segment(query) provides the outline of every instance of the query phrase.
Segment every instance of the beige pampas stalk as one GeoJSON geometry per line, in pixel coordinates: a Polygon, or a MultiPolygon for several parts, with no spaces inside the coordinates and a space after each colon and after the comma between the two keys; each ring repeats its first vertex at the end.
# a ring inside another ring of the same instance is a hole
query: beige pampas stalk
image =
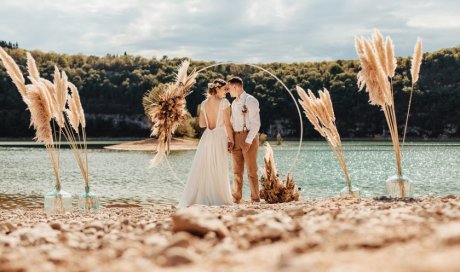
{"type": "Polygon", "coordinates": [[[376,74],[380,74],[379,70],[381,70],[377,64],[377,60],[375,56],[373,47],[364,39],[355,38],[355,45],[361,64],[362,69],[358,72],[357,77],[357,81],[359,90],[363,90],[364,86],[369,95],[369,102],[373,105],[385,105],[386,98],[385,97],[385,90],[381,87],[382,85],[381,80],[382,76],[376,77],[372,75],[376,74]]]}
{"type": "Polygon", "coordinates": [[[37,88],[30,88],[28,98],[29,96],[30,102],[29,109],[31,113],[31,124],[36,131],[36,135],[35,139],[39,142],[43,142],[46,146],[50,146],[53,144],[52,131],[50,123],[51,117],[50,113],[47,109],[46,103],[46,99],[41,91],[37,88]]]}
{"type": "Polygon", "coordinates": [[[418,80],[419,78],[420,68],[422,61],[423,56],[422,47],[422,42],[421,38],[418,38],[416,44],[414,48],[414,52],[412,58],[410,73],[411,72],[412,85],[410,91],[410,95],[408,105],[408,107],[404,129],[403,140],[403,145],[405,144],[406,132],[407,132],[408,122],[413,94],[414,86],[418,80]]]}
{"type": "Polygon", "coordinates": [[[374,34],[373,41],[373,45],[376,52],[381,65],[383,69],[385,69],[386,74],[389,75],[389,73],[387,63],[387,54],[384,39],[381,33],[376,29],[374,34]]]}
{"type": "Polygon", "coordinates": [[[348,192],[348,195],[357,196],[356,192],[353,191],[350,178],[341,146],[341,141],[340,136],[336,127],[335,120],[336,120],[330,95],[328,90],[319,91],[319,98],[316,97],[310,89],[308,93],[299,86],[295,86],[300,97],[299,102],[304,110],[304,112],[309,120],[317,131],[327,140],[338,160],[344,174],[348,192]]]}
{"type": "Polygon", "coordinates": [[[395,57],[394,56],[394,48],[392,40],[390,37],[386,37],[386,43],[385,41],[386,47],[386,58],[387,56],[386,65],[386,69],[387,75],[391,78],[393,78],[395,74],[395,72],[397,65],[397,61],[395,57]]]}
{"type": "Polygon", "coordinates": [[[63,113],[65,108],[67,97],[68,92],[68,88],[67,77],[64,71],[63,70],[61,74],[58,69],[55,65],[54,80],[54,85],[56,94],[57,106],[59,113],[63,113]]]}
{"type": "Polygon", "coordinates": [[[78,90],[75,85],[69,82],[68,84],[75,102],[76,110],[77,108],[79,122],[84,129],[86,126],[86,122],[83,108],[81,104],[80,98],[78,90]]]}
{"type": "Polygon", "coordinates": [[[421,64],[423,55],[422,50],[422,40],[419,38],[418,38],[415,46],[413,55],[412,59],[411,70],[412,84],[414,84],[418,81],[420,69],[421,64]]]}
{"type": "Polygon", "coordinates": [[[29,52],[26,53],[27,57],[27,64],[29,76],[37,81],[41,80],[40,79],[40,77],[38,69],[36,65],[35,59],[33,57],[29,52]]]}
{"type": "Polygon", "coordinates": [[[62,123],[63,121],[63,116],[62,112],[59,112],[57,102],[56,92],[53,83],[48,80],[41,78],[40,79],[40,83],[44,85],[45,86],[51,102],[52,110],[52,114],[57,123],[62,123]]]}
{"type": "Polygon", "coordinates": [[[78,135],[79,131],[79,119],[78,108],[75,102],[75,99],[70,95],[68,95],[67,102],[69,108],[64,110],[71,126],[78,135]]]}
{"type": "Polygon", "coordinates": [[[27,89],[25,84],[25,80],[21,71],[15,61],[5,52],[3,48],[0,47],[0,57],[6,69],[8,74],[17,88],[22,97],[23,101],[28,105],[29,100],[27,94],[27,89]]]}

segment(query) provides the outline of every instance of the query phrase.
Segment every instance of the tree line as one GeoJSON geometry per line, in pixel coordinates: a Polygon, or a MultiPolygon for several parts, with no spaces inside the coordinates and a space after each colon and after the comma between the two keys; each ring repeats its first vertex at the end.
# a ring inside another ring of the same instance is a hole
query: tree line
{"type": "MultiPolygon", "coordinates": [[[[147,137],[149,133],[149,125],[142,108],[142,97],[146,92],[159,84],[174,81],[177,68],[183,59],[179,58],[146,58],[127,54],[119,55],[93,56],[60,54],[51,52],[31,51],[43,77],[51,80],[55,64],[67,73],[69,80],[78,87],[87,119],[87,129],[88,137],[147,137]]],[[[368,94],[363,91],[358,92],[356,75],[359,70],[359,62],[355,60],[338,60],[334,61],[260,64],[261,67],[271,72],[281,79],[298,99],[294,86],[299,85],[305,89],[318,90],[326,87],[330,92],[337,120],[337,127],[343,138],[380,138],[387,135],[385,120],[378,107],[369,105],[368,94]]],[[[460,46],[424,54],[420,77],[415,89],[408,132],[408,137],[419,138],[456,138],[460,137],[460,46]]],[[[273,138],[278,130],[286,137],[298,137],[300,128],[297,110],[290,96],[279,82],[267,73],[251,66],[239,65],[220,65],[201,72],[192,93],[187,99],[187,105],[192,117],[197,115],[199,103],[204,99],[207,83],[217,78],[227,78],[231,76],[239,76],[244,79],[245,89],[259,100],[261,111],[261,131],[273,138]]],[[[0,66],[0,138],[31,138],[34,132],[29,127],[30,115],[2,65],[0,66]]],[[[398,58],[398,67],[393,82],[397,117],[400,131],[402,132],[410,89],[410,58],[398,58]]],[[[23,71],[26,71],[26,57],[25,50],[10,42],[0,41],[0,45],[13,57],[23,71]]],[[[196,120],[191,117],[179,131],[178,135],[197,136],[196,120]]],[[[319,137],[302,114],[306,138],[315,138],[319,137]]],[[[191,67],[202,68],[215,62],[192,61],[191,67]]]]}

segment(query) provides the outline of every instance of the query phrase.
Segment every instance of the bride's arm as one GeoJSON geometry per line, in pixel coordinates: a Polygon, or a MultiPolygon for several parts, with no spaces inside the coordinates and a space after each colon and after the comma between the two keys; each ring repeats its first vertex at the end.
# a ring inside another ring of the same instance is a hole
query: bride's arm
{"type": "Polygon", "coordinates": [[[231,143],[234,143],[233,132],[233,131],[230,119],[231,109],[231,107],[227,107],[224,111],[224,121],[228,137],[231,143]]]}
{"type": "Polygon", "coordinates": [[[207,127],[206,124],[205,115],[204,117],[203,109],[200,107],[203,107],[203,102],[200,106],[199,119],[199,125],[201,128],[205,128],[207,127]]]}

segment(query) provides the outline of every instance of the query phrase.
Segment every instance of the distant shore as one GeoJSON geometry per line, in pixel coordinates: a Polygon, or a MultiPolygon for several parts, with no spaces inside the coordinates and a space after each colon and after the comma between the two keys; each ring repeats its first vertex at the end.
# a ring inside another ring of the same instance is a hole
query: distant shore
{"type": "Polygon", "coordinates": [[[245,204],[217,207],[195,206],[179,211],[174,207],[128,208],[102,208],[101,212],[92,215],[75,212],[64,215],[46,216],[41,209],[0,210],[0,271],[240,271],[454,271],[458,269],[460,250],[460,196],[449,195],[441,197],[421,197],[403,200],[384,197],[356,199],[331,198],[320,200],[310,200],[281,204],[245,204]]]}
{"type": "MultiPolygon", "coordinates": [[[[147,138],[149,139],[140,140],[113,145],[107,146],[103,148],[114,150],[119,150],[142,151],[155,151],[157,144],[157,139],[151,138],[147,138]]],[[[171,151],[177,151],[194,150],[197,148],[199,141],[194,139],[173,138],[171,142],[171,146],[170,147],[171,151]]]]}

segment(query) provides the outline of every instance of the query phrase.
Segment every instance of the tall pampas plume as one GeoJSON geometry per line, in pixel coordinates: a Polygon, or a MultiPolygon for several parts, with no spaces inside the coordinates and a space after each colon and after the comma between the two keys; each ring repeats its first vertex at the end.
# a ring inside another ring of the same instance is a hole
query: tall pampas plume
{"type": "Polygon", "coordinates": [[[412,57],[411,70],[412,84],[414,84],[418,81],[421,63],[422,63],[423,54],[422,49],[422,42],[421,38],[418,38],[416,44],[414,48],[414,52],[412,57]]]}
{"type": "Polygon", "coordinates": [[[391,38],[390,37],[386,37],[385,45],[386,49],[385,50],[387,59],[386,62],[386,69],[387,75],[391,78],[393,78],[395,74],[395,72],[397,65],[397,61],[395,57],[394,56],[394,46],[391,38]]]}
{"type": "Polygon", "coordinates": [[[326,89],[319,91],[319,97],[316,97],[310,89],[307,94],[303,88],[296,86],[297,91],[300,97],[299,102],[304,110],[305,115],[315,128],[327,141],[335,155],[342,169],[345,178],[347,195],[358,196],[357,190],[353,190],[341,144],[341,139],[337,129],[335,121],[336,120],[329,91],[326,89]]]}
{"type": "Polygon", "coordinates": [[[0,59],[2,60],[3,64],[6,69],[8,74],[17,88],[23,100],[27,105],[29,104],[29,100],[27,94],[27,90],[24,77],[19,67],[16,63],[12,58],[12,57],[8,55],[4,49],[0,47],[0,59]]]}
{"type": "Polygon", "coordinates": [[[74,99],[74,103],[78,114],[78,118],[79,122],[84,129],[86,126],[86,122],[83,107],[82,107],[80,98],[79,93],[77,88],[74,84],[69,82],[68,84],[71,91],[72,96],[74,99]]]}
{"type": "Polygon", "coordinates": [[[397,194],[401,197],[406,197],[408,192],[412,188],[408,179],[403,176],[401,162],[401,154],[397,122],[394,101],[392,79],[397,65],[393,50],[393,44],[390,37],[386,37],[385,42],[385,51],[384,49],[385,58],[382,55],[383,38],[377,30],[373,37],[367,39],[365,38],[355,39],[355,43],[356,51],[359,57],[361,69],[357,76],[359,90],[363,90],[364,86],[369,94],[369,100],[370,104],[379,106],[383,111],[390,133],[394,149],[396,166],[396,176],[387,180],[386,186],[389,193],[393,195],[397,194]]]}
{"type": "Polygon", "coordinates": [[[33,57],[29,52],[26,53],[27,59],[27,64],[29,76],[37,81],[39,81],[40,77],[38,69],[36,65],[35,59],[33,57]]]}
{"type": "Polygon", "coordinates": [[[414,50],[411,63],[411,70],[410,68],[412,83],[410,91],[410,95],[408,105],[408,107],[404,129],[403,138],[403,146],[405,143],[405,141],[408,124],[409,117],[410,113],[411,105],[413,95],[414,87],[417,82],[419,78],[420,69],[422,61],[423,56],[422,47],[422,42],[421,38],[418,38],[416,44],[414,48],[414,50]]]}
{"type": "Polygon", "coordinates": [[[47,146],[53,146],[53,135],[50,123],[51,119],[51,114],[49,110],[48,102],[42,91],[36,87],[29,88],[28,97],[30,102],[29,106],[29,110],[31,114],[31,126],[33,126],[36,131],[36,135],[34,139],[38,142],[44,143],[47,146]]]}

